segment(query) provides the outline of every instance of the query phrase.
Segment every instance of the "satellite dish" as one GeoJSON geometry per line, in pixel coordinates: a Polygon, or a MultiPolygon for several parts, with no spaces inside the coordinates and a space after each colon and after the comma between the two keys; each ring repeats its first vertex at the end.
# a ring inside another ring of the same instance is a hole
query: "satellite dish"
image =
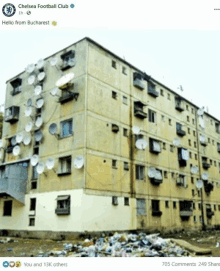
{"type": "Polygon", "coordinates": [[[201,116],[204,114],[204,110],[205,108],[203,106],[201,109],[200,107],[197,111],[197,113],[200,117],[201,116]]]}
{"type": "Polygon", "coordinates": [[[43,68],[44,64],[44,60],[43,59],[39,59],[37,63],[37,68],[39,69],[43,68]]]}
{"type": "Polygon", "coordinates": [[[39,142],[39,140],[40,142],[43,136],[42,132],[40,130],[36,132],[34,138],[35,136],[35,141],[39,142]]]}
{"type": "Polygon", "coordinates": [[[46,163],[46,167],[49,169],[53,169],[54,168],[55,160],[52,158],[48,158],[47,162],[46,163]]]}
{"type": "Polygon", "coordinates": [[[205,142],[206,138],[204,135],[200,135],[200,140],[201,142],[205,142]]]}
{"type": "Polygon", "coordinates": [[[150,169],[149,167],[148,174],[149,178],[154,178],[156,176],[156,172],[157,173],[155,168],[151,167],[150,169]]]}
{"type": "Polygon", "coordinates": [[[135,144],[136,148],[140,150],[145,150],[148,144],[147,143],[145,139],[138,139],[135,144]]]}
{"type": "Polygon", "coordinates": [[[56,65],[58,60],[57,57],[53,57],[50,61],[51,66],[55,66],[56,65]]]}
{"type": "Polygon", "coordinates": [[[197,174],[198,170],[198,166],[192,166],[191,169],[191,173],[193,174],[197,174]]]}
{"type": "Polygon", "coordinates": [[[13,149],[13,154],[14,156],[18,156],[20,152],[20,147],[19,146],[15,146],[13,149]]]}
{"type": "Polygon", "coordinates": [[[37,85],[34,90],[34,92],[36,96],[41,94],[42,90],[42,86],[38,85],[37,85]]]}
{"type": "Polygon", "coordinates": [[[41,99],[37,100],[36,104],[37,108],[42,108],[42,107],[44,104],[44,100],[42,97],[41,99]]]}
{"type": "Polygon", "coordinates": [[[17,134],[16,138],[16,142],[19,143],[21,143],[23,139],[23,135],[20,133],[21,134],[17,134]]]}
{"type": "Polygon", "coordinates": [[[28,99],[27,103],[27,107],[28,105],[30,107],[32,104],[32,100],[30,99],[32,98],[28,99]]]}
{"type": "Polygon", "coordinates": [[[26,69],[26,72],[31,73],[33,72],[35,68],[35,64],[29,64],[26,69]]]}
{"type": "Polygon", "coordinates": [[[15,135],[11,140],[12,147],[13,146],[15,146],[17,144],[16,137],[15,135]]]}
{"type": "Polygon", "coordinates": [[[74,73],[69,73],[63,76],[56,82],[56,86],[59,88],[65,85],[69,82],[74,78],[74,73]]]}
{"type": "Polygon", "coordinates": [[[203,173],[202,176],[203,181],[204,180],[208,180],[209,174],[207,173],[203,173]]]}
{"type": "Polygon", "coordinates": [[[57,132],[57,124],[56,123],[52,123],[49,127],[49,132],[51,135],[55,135],[57,132]]]}
{"type": "Polygon", "coordinates": [[[40,164],[39,162],[36,169],[38,174],[42,174],[44,171],[44,163],[40,162],[40,164]]]}
{"type": "Polygon", "coordinates": [[[4,147],[3,146],[3,140],[0,140],[0,148],[4,147]]]}
{"type": "Polygon", "coordinates": [[[174,147],[175,145],[176,147],[181,145],[181,140],[178,138],[174,138],[173,143],[174,147]]]}
{"type": "Polygon", "coordinates": [[[204,186],[202,185],[204,185],[202,180],[197,180],[196,185],[197,188],[200,189],[204,186]]]}
{"type": "Polygon", "coordinates": [[[33,126],[33,124],[34,123],[31,122],[27,123],[27,124],[25,128],[25,131],[28,132],[30,132],[33,126]]]}
{"type": "Polygon", "coordinates": [[[28,136],[25,136],[23,140],[24,145],[26,145],[26,146],[30,144],[31,140],[31,138],[28,134],[28,136]]]}
{"type": "Polygon", "coordinates": [[[39,160],[38,155],[34,155],[32,156],[30,162],[31,160],[31,165],[34,166],[36,166],[37,165],[39,160]]]}
{"type": "Polygon", "coordinates": [[[71,58],[68,62],[69,67],[70,66],[74,66],[75,64],[75,59],[71,58]]]}
{"type": "Polygon", "coordinates": [[[28,77],[28,83],[29,85],[33,85],[33,84],[35,80],[35,76],[34,75],[30,75],[32,76],[28,77]]]}
{"type": "Polygon", "coordinates": [[[42,72],[38,74],[38,81],[42,81],[45,77],[46,73],[44,72],[42,72]]]}
{"type": "Polygon", "coordinates": [[[27,107],[25,110],[25,116],[28,117],[30,116],[32,112],[32,108],[31,107],[27,107]]]}
{"type": "Polygon", "coordinates": [[[133,134],[138,135],[140,132],[140,128],[136,126],[133,126],[132,130],[133,134]]]}
{"type": "Polygon", "coordinates": [[[42,117],[38,117],[35,123],[35,124],[37,127],[41,127],[42,123],[43,125],[43,121],[42,117]]]}
{"type": "Polygon", "coordinates": [[[54,96],[57,94],[58,90],[58,88],[56,86],[55,89],[54,87],[50,93],[53,97],[54,96]]]}
{"type": "Polygon", "coordinates": [[[84,164],[84,160],[83,156],[77,156],[74,160],[74,167],[78,169],[82,168],[84,164]]]}

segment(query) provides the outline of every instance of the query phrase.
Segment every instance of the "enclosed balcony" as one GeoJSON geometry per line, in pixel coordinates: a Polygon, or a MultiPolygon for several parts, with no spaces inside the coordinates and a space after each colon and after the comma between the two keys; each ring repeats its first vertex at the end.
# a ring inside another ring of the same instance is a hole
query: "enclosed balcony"
{"type": "Polygon", "coordinates": [[[142,75],[138,73],[134,73],[133,76],[133,86],[134,86],[140,89],[141,90],[143,90],[145,87],[142,77],[142,75]]]}
{"type": "Polygon", "coordinates": [[[143,110],[143,107],[147,105],[145,104],[144,103],[140,101],[136,101],[135,103],[134,101],[134,113],[135,117],[142,119],[147,118],[147,112],[146,114],[143,110]]]}
{"type": "Polygon", "coordinates": [[[159,94],[156,90],[156,86],[151,82],[148,82],[148,94],[149,94],[154,97],[155,97],[155,98],[159,96],[159,94]]]}
{"type": "Polygon", "coordinates": [[[184,111],[183,99],[180,97],[176,97],[175,100],[175,109],[181,112],[184,111]]]}
{"type": "Polygon", "coordinates": [[[5,119],[4,117],[5,122],[8,122],[12,124],[18,121],[19,119],[19,112],[20,108],[16,106],[14,106],[7,108],[5,111],[5,119]]]}
{"type": "Polygon", "coordinates": [[[184,200],[185,201],[181,201],[179,202],[180,206],[180,217],[183,218],[188,218],[193,215],[192,205],[192,201],[184,200]]]}

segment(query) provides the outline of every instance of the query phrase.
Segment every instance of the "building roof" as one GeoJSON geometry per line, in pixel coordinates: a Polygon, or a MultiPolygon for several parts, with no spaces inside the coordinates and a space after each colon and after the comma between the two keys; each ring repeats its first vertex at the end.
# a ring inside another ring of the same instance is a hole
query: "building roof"
{"type": "MultiPolygon", "coordinates": [[[[180,95],[171,89],[145,73],[131,64],[115,54],[104,47],[95,41],[88,37],[86,37],[70,45],[55,53],[45,58],[44,60],[46,60],[51,57],[64,50],[84,40],[86,40],[92,43],[101,49],[105,51],[111,55],[115,58],[119,60],[130,67],[134,69],[142,74],[144,74],[148,77],[153,81],[162,87],[168,90],[172,93],[177,96],[180,96],[182,99],[196,108],[199,109],[199,107],[190,101],[180,95]]],[[[11,80],[15,78],[25,72],[25,70],[17,75],[6,81],[6,83],[11,80]]],[[[213,116],[206,112],[205,112],[208,116],[219,122],[219,120],[213,116]]]]}

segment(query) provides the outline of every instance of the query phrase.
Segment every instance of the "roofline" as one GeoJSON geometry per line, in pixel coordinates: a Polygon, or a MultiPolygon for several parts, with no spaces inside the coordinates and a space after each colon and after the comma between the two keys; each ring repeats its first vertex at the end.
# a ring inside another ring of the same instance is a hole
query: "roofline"
{"type": "MultiPolygon", "coordinates": [[[[139,69],[123,59],[112,52],[101,45],[95,41],[88,37],[84,37],[84,38],[62,49],[47,57],[43,60],[46,60],[51,57],[72,46],[77,44],[78,43],[84,41],[82,40],[86,40],[94,44],[111,55],[125,64],[129,66],[142,74],[144,74],[144,72],[139,69]]],[[[148,75],[147,76],[149,77],[156,83],[168,90],[175,95],[179,96],[180,97],[185,101],[196,108],[199,109],[199,107],[190,101],[180,95],[168,87],[148,75]]],[[[6,84],[11,80],[17,77],[23,73],[26,71],[24,71],[6,81],[6,84]]],[[[205,114],[219,122],[219,120],[213,116],[206,112],[205,113],[205,114]]]]}

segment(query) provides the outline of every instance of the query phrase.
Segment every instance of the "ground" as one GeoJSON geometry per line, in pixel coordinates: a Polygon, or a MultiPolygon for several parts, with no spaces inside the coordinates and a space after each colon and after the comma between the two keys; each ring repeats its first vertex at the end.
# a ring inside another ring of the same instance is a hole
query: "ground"
{"type": "MultiPolygon", "coordinates": [[[[74,240],[76,241],[70,240],[58,241],[46,240],[30,239],[16,238],[12,238],[13,242],[5,243],[0,243],[0,257],[35,257],[40,254],[47,254],[51,251],[63,251],[65,243],[70,243],[75,244],[84,242],[81,240],[74,240]],[[12,249],[12,251],[8,251],[8,249],[12,249]]],[[[205,255],[202,257],[220,257],[220,247],[216,247],[217,242],[220,242],[220,231],[200,231],[198,232],[185,232],[176,234],[168,235],[163,235],[160,237],[167,238],[182,239],[195,246],[202,248],[207,248],[212,250],[212,255],[205,255]]],[[[0,239],[6,239],[6,237],[0,237],[0,239]]]]}

